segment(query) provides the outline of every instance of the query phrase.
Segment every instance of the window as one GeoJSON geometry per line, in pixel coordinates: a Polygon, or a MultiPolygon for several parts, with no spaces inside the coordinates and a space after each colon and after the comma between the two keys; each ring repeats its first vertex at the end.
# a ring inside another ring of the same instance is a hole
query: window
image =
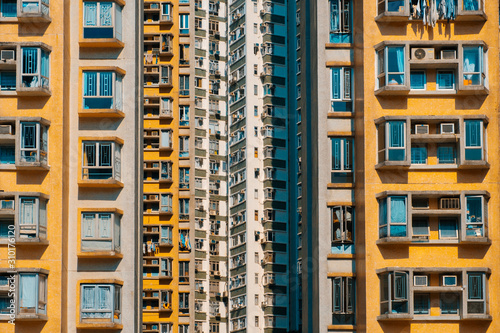
{"type": "MultiPolygon", "coordinates": [[[[180,324],[179,327],[179,333],[189,333],[189,325],[185,324],[180,324]]],[[[182,3],[182,2],[183,1],[179,2],[182,3]]]]}
{"type": "Polygon", "coordinates": [[[87,1],[83,2],[84,8],[83,31],[83,38],[115,38],[121,41],[122,37],[122,7],[113,2],[94,2],[87,1]]]}
{"type": "Polygon", "coordinates": [[[168,161],[161,161],[160,163],[161,167],[160,172],[160,180],[168,181],[172,181],[172,162],[168,161]]]}
{"type": "Polygon", "coordinates": [[[353,77],[351,68],[341,67],[337,67],[335,68],[331,68],[331,110],[334,111],[341,112],[352,111],[353,110],[352,97],[352,85],[353,77]]]}
{"type": "Polygon", "coordinates": [[[173,148],[172,137],[172,130],[168,129],[162,129],[160,133],[160,146],[159,144],[160,149],[163,148],[167,149],[171,149],[173,148]]]}
{"type": "Polygon", "coordinates": [[[441,164],[455,164],[456,162],[456,150],[455,146],[447,145],[439,145],[437,148],[437,153],[438,163],[441,164]]]}
{"type": "Polygon", "coordinates": [[[98,142],[83,141],[82,146],[83,153],[82,174],[82,178],[85,180],[101,180],[114,179],[120,181],[121,175],[121,146],[115,142],[97,141],[98,142]]]}
{"type": "Polygon", "coordinates": [[[47,275],[38,273],[19,273],[19,302],[18,315],[27,314],[47,314],[47,275]]]}
{"type": "Polygon", "coordinates": [[[47,0],[22,0],[21,5],[20,3],[21,13],[24,14],[29,14],[25,16],[33,16],[33,14],[37,14],[47,16],[49,15],[49,1],[47,0]]]}
{"type": "Polygon", "coordinates": [[[467,304],[467,313],[472,314],[485,314],[486,312],[485,282],[485,274],[480,272],[467,272],[468,283],[467,304]]]}
{"type": "Polygon", "coordinates": [[[41,162],[47,165],[48,137],[48,131],[47,126],[34,122],[21,122],[21,131],[20,154],[20,162],[33,163],[41,162]]]}
{"type": "Polygon", "coordinates": [[[386,135],[386,146],[385,155],[386,160],[391,161],[406,161],[406,121],[389,121],[385,124],[388,135],[386,135]]]}
{"type": "Polygon", "coordinates": [[[17,17],[17,0],[0,0],[0,17],[17,17]]]}
{"type": "Polygon", "coordinates": [[[179,75],[179,94],[183,96],[188,96],[189,94],[189,75],[179,75]]]}
{"type": "Polygon", "coordinates": [[[477,11],[481,9],[482,9],[481,2],[478,0],[463,0],[463,10],[466,11],[477,11]]]}
{"type": "Polygon", "coordinates": [[[189,14],[180,14],[179,17],[179,30],[180,34],[189,34],[189,14]]]}
{"type": "Polygon", "coordinates": [[[189,106],[185,105],[180,105],[179,108],[179,125],[182,126],[189,126],[189,106]]]}
{"type": "Polygon", "coordinates": [[[453,218],[440,218],[439,221],[439,238],[442,239],[458,239],[458,223],[457,219],[452,217],[453,218]]]}
{"type": "Polygon", "coordinates": [[[189,261],[179,261],[179,283],[188,283],[189,281],[189,261]]]}
{"type": "Polygon", "coordinates": [[[179,309],[180,313],[185,313],[183,314],[189,313],[189,293],[179,293],[179,309]]]}
{"type": "Polygon", "coordinates": [[[121,322],[121,286],[116,284],[86,284],[81,284],[80,319],[80,323],[104,323],[108,322],[119,323],[121,322]]]}
{"type": "Polygon", "coordinates": [[[161,265],[160,268],[161,268],[160,275],[161,277],[172,278],[173,262],[174,261],[170,258],[161,258],[160,265],[161,265]]]}
{"type": "Polygon", "coordinates": [[[484,206],[483,202],[484,200],[483,196],[465,196],[466,204],[466,237],[484,237],[484,217],[483,209],[484,211],[484,206]]]}
{"type": "Polygon", "coordinates": [[[379,200],[379,238],[390,237],[406,237],[407,233],[407,196],[390,196],[379,200]]]}
{"type": "Polygon", "coordinates": [[[343,325],[354,324],[354,307],[355,293],[354,282],[353,278],[349,277],[335,277],[332,279],[333,285],[333,296],[332,294],[333,302],[333,325],[343,325]]]}
{"type": "Polygon", "coordinates": [[[351,183],[354,181],[353,170],[353,161],[354,163],[353,148],[354,140],[346,138],[332,138],[331,141],[332,150],[331,183],[351,183]]]}
{"type": "Polygon", "coordinates": [[[190,45],[188,44],[179,44],[179,64],[182,65],[189,65],[189,49],[190,45]]]}
{"type": "Polygon", "coordinates": [[[179,188],[188,189],[189,187],[189,175],[190,169],[188,168],[179,168],[179,188]]]}
{"type": "MultiPolygon", "coordinates": [[[[19,202],[18,215],[18,224],[15,229],[16,237],[17,241],[21,241],[25,239],[35,240],[34,239],[42,240],[47,238],[47,201],[45,198],[33,197],[27,197],[19,196],[19,202]]],[[[0,238],[8,238],[13,236],[14,217],[12,214],[12,218],[5,217],[0,220],[0,238]]],[[[12,206],[12,211],[14,211],[14,198],[11,200],[2,200],[2,204],[8,205],[12,206]]]]}
{"type": "Polygon", "coordinates": [[[483,160],[483,120],[465,120],[465,160],[474,161],[483,160]]]}
{"type": "Polygon", "coordinates": [[[405,85],[405,46],[387,46],[378,52],[378,82],[378,88],[386,86],[394,86],[405,85]]]}
{"type": "Polygon", "coordinates": [[[459,314],[460,302],[460,296],[459,294],[451,293],[444,293],[440,294],[440,303],[441,315],[455,315],[459,314]]]}
{"type": "Polygon", "coordinates": [[[168,3],[161,3],[161,14],[160,21],[171,21],[172,19],[171,15],[172,9],[172,4],[167,2],[168,3]]]}
{"type": "Polygon", "coordinates": [[[410,88],[416,90],[426,90],[426,71],[424,70],[412,70],[410,73],[410,88]]]}
{"type": "Polygon", "coordinates": [[[408,302],[408,272],[397,272],[392,272],[380,274],[380,284],[381,314],[404,313],[409,313],[408,302]]]}
{"type": "Polygon", "coordinates": [[[16,72],[14,71],[1,71],[0,74],[0,91],[15,91],[16,89],[16,72]]]}
{"type": "Polygon", "coordinates": [[[427,315],[429,314],[430,304],[430,294],[414,294],[414,314],[417,315],[422,315],[426,314],[427,315]]]}
{"type": "Polygon", "coordinates": [[[411,150],[411,163],[414,164],[427,164],[427,146],[424,144],[415,144],[417,145],[412,145],[411,150]]]}
{"type": "Polygon", "coordinates": [[[172,231],[172,226],[166,225],[167,226],[164,225],[160,227],[161,229],[160,240],[160,244],[167,245],[171,245],[173,244],[172,231]]]}
{"type": "Polygon", "coordinates": [[[50,63],[49,56],[49,52],[41,48],[31,47],[22,47],[21,83],[23,88],[42,88],[49,89],[49,69],[50,63]]]}
{"type": "Polygon", "coordinates": [[[182,219],[189,219],[189,199],[179,199],[179,214],[180,214],[179,218],[182,219]]]}
{"type": "Polygon", "coordinates": [[[122,109],[122,76],[114,72],[109,71],[103,72],[85,71],[83,74],[83,109],[122,109]]]}
{"type": "Polygon", "coordinates": [[[438,70],[437,73],[437,89],[440,90],[455,90],[455,72],[452,70],[438,70]]]}
{"type": "Polygon", "coordinates": [[[189,136],[179,136],[179,157],[188,157],[189,155],[189,136]]]}
{"type": "Polygon", "coordinates": [[[105,213],[83,212],[81,216],[81,252],[114,251],[119,252],[121,251],[120,244],[120,216],[114,213],[105,213]]]}
{"type": "Polygon", "coordinates": [[[351,15],[352,17],[351,0],[330,0],[330,43],[352,43],[352,32],[351,28],[352,22],[351,15]]]}
{"type": "Polygon", "coordinates": [[[332,243],[352,243],[354,236],[353,223],[354,221],[353,216],[354,212],[353,207],[345,206],[336,206],[331,208],[332,220],[332,243]]]}

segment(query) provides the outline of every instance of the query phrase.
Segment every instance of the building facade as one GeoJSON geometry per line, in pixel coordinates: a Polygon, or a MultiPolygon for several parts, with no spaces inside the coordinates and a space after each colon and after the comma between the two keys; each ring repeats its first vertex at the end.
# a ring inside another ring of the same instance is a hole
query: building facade
{"type": "Polygon", "coordinates": [[[302,169],[305,175],[302,192],[303,236],[303,300],[303,332],[399,332],[403,331],[498,332],[498,306],[494,300],[498,286],[498,229],[496,225],[498,188],[498,86],[498,1],[465,1],[422,2],[412,1],[362,1],[332,0],[328,2],[299,3],[302,18],[312,18],[299,30],[303,48],[302,85],[302,169]]]}
{"type": "Polygon", "coordinates": [[[142,23],[134,19],[142,13],[142,6],[120,2],[91,2],[1,1],[0,6],[0,161],[0,186],[1,258],[0,331],[6,332],[92,332],[107,329],[135,332],[140,330],[139,310],[141,281],[136,272],[140,264],[140,228],[142,216],[139,206],[142,189],[140,160],[142,89],[136,89],[142,82],[142,68],[137,48],[142,42],[142,23]],[[10,304],[13,304],[14,324],[10,323],[10,304]]]}

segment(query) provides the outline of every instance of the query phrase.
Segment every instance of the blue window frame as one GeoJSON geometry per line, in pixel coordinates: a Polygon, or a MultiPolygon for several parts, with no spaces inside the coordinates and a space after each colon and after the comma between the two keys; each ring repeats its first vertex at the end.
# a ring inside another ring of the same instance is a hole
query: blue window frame
{"type": "Polygon", "coordinates": [[[484,237],[484,198],[481,196],[466,196],[466,237],[484,237]]]}
{"type": "Polygon", "coordinates": [[[331,69],[331,105],[332,111],[345,112],[349,112],[353,110],[352,96],[353,76],[353,69],[346,67],[336,67],[331,69]]]}
{"type": "Polygon", "coordinates": [[[482,46],[463,46],[463,65],[464,85],[473,85],[475,86],[483,84],[483,50],[482,46]]]}
{"type": "Polygon", "coordinates": [[[458,237],[458,223],[457,219],[452,217],[453,218],[440,218],[439,221],[439,238],[442,239],[457,239],[458,237]]]}
{"type": "Polygon", "coordinates": [[[426,88],[426,72],[425,70],[421,70],[415,71],[415,70],[410,72],[410,88],[416,90],[425,90],[426,88]]]}
{"type": "Polygon", "coordinates": [[[414,314],[429,314],[430,302],[430,294],[414,294],[414,314]]]}
{"type": "Polygon", "coordinates": [[[354,181],[353,176],[353,170],[354,154],[353,150],[354,140],[347,138],[332,138],[331,141],[332,148],[332,152],[331,181],[334,183],[349,183],[354,181]]]}
{"type": "Polygon", "coordinates": [[[486,282],[486,277],[484,273],[480,272],[468,272],[468,280],[467,307],[467,313],[474,314],[482,314],[486,313],[486,298],[485,296],[486,292],[485,288],[486,282]]]}
{"type": "Polygon", "coordinates": [[[22,86],[32,88],[41,87],[49,89],[49,52],[46,51],[40,48],[30,47],[22,47],[22,55],[21,78],[22,86]]]}
{"type": "Polygon", "coordinates": [[[386,160],[391,161],[406,161],[406,121],[388,121],[386,124],[386,148],[386,160]]]}
{"type": "Polygon", "coordinates": [[[0,164],[15,164],[15,146],[13,145],[1,145],[0,148],[0,164]]]}
{"type": "Polygon", "coordinates": [[[424,145],[413,145],[411,149],[411,163],[414,164],[427,164],[427,147],[424,145]]]}
{"type": "Polygon", "coordinates": [[[455,146],[445,145],[441,145],[437,147],[437,153],[438,163],[441,164],[452,164],[456,163],[456,148],[455,146]]]}
{"type": "Polygon", "coordinates": [[[3,91],[15,91],[16,89],[16,72],[14,71],[4,71],[0,72],[0,90],[3,91]]]}
{"type": "Polygon", "coordinates": [[[352,43],[352,5],[351,0],[330,0],[330,43],[352,43]]]}
{"type": "Polygon", "coordinates": [[[179,17],[179,30],[180,34],[189,34],[189,14],[180,14],[179,17]]]}
{"type": "Polygon", "coordinates": [[[122,109],[122,76],[110,71],[103,72],[85,71],[83,74],[83,109],[122,109]]]}
{"type": "Polygon", "coordinates": [[[394,86],[405,85],[405,46],[388,46],[378,52],[378,87],[380,88],[384,86],[394,86]]]}
{"type": "Polygon", "coordinates": [[[407,237],[407,196],[389,196],[379,200],[379,238],[390,237],[407,237]]]}
{"type": "Polygon", "coordinates": [[[122,8],[113,2],[88,2],[84,2],[83,34],[83,38],[116,38],[121,41],[122,8]]]}
{"type": "Polygon", "coordinates": [[[380,308],[381,314],[396,313],[408,313],[409,309],[408,304],[409,295],[408,280],[408,272],[402,271],[395,271],[397,272],[392,272],[380,274],[380,308]]]}
{"type": "Polygon", "coordinates": [[[460,300],[460,296],[459,294],[449,293],[442,293],[440,296],[440,303],[441,315],[458,314],[459,312],[460,304],[459,306],[460,300]]]}
{"type": "Polygon", "coordinates": [[[189,75],[179,75],[179,94],[184,96],[188,96],[189,94],[189,75]]]}
{"type": "Polygon", "coordinates": [[[440,90],[455,90],[455,72],[452,70],[440,70],[438,71],[437,72],[437,89],[440,90]]]}
{"type": "Polygon", "coordinates": [[[483,160],[483,120],[465,120],[465,160],[483,160]]]}
{"type": "Polygon", "coordinates": [[[17,17],[17,0],[0,0],[0,17],[17,17]]]}

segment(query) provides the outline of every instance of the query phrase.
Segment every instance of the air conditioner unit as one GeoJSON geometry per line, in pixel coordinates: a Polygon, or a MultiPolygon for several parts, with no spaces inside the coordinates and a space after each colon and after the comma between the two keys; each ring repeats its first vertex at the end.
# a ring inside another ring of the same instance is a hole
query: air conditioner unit
{"type": "Polygon", "coordinates": [[[446,59],[450,60],[457,59],[456,54],[456,50],[441,50],[441,59],[446,59]]]}
{"type": "Polygon", "coordinates": [[[442,285],[445,286],[457,286],[457,276],[455,275],[443,275],[442,278],[442,285]]]}
{"type": "Polygon", "coordinates": [[[441,134],[455,134],[454,123],[441,123],[440,126],[440,130],[441,134]]]}
{"type": "Polygon", "coordinates": [[[414,276],[414,286],[427,286],[428,284],[428,277],[424,275],[425,276],[420,276],[416,275],[418,276],[414,276]]]}
{"type": "Polygon", "coordinates": [[[1,50],[0,53],[0,60],[4,61],[11,60],[15,60],[15,51],[13,50],[1,50]]]}
{"type": "Polygon", "coordinates": [[[415,127],[415,134],[429,134],[429,125],[427,124],[416,124],[415,127]]]}
{"type": "Polygon", "coordinates": [[[435,59],[435,52],[434,48],[412,48],[412,60],[428,60],[435,59]]]}
{"type": "Polygon", "coordinates": [[[14,208],[14,200],[0,200],[0,209],[5,210],[13,210],[14,208]]]}
{"type": "Polygon", "coordinates": [[[0,134],[7,134],[11,135],[12,133],[12,125],[0,125],[0,134]]]}
{"type": "Polygon", "coordinates": [[[460,198],[441,198],[440,201],[440,209],[460,209],[460,198]]]}

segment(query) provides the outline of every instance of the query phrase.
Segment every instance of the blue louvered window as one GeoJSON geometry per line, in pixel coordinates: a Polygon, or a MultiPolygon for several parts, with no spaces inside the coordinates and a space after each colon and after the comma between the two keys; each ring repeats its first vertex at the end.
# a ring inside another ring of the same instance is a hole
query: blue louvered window
{"type": "Polygon", "coordinates": [[[379,238],[390,237],[407,237],[407,196],[389,196],[379,200],[379,238]]]}
{"type": "Polygon", "coordinates": [[[15,91],[16,89],[16,72],[14,71],[4,71],[0,72],[0,90],[3,91],[15,91]]]}
{"type": "Polygon", "coordinates": [[[122,39],[122,7],[113,2],[96,2],[86,1],[84,4],[83,27],[83,38],[98,38],[96,39],[111,38],[122,39]]]}
{"type": "Polygon", "coordinates": [[[353,102],[352,104],[353,96],[353,89],[352,91],[353,83],[353,69],[346,67],[335,67],[331,69],[331,105],[332,111],[341,112],[348,112],[353,111],[353,102]]]}
{"type": "Polygon", "coordinates": [[[17,17],[17,0],[0,0],[0,17],[17,17]]]}
{"type": "Polygon", "coordinates": [[[465,120],[465,160],[483,160],[483,120],[465,120]]]}
{"type": "Polygon", "coordinates": [[[179,17],[179,30],[180,34],[189,34],[189,14],[180,14],[179,17]]]}
{"type": "Polygon", "coordinates": [[[110,322],[112,323],[121,323],[121,286],[114,284],[89,284],[81,284],[80,319],[80,323],[93,323],[91,322],[102,323],[110,322]]]}

